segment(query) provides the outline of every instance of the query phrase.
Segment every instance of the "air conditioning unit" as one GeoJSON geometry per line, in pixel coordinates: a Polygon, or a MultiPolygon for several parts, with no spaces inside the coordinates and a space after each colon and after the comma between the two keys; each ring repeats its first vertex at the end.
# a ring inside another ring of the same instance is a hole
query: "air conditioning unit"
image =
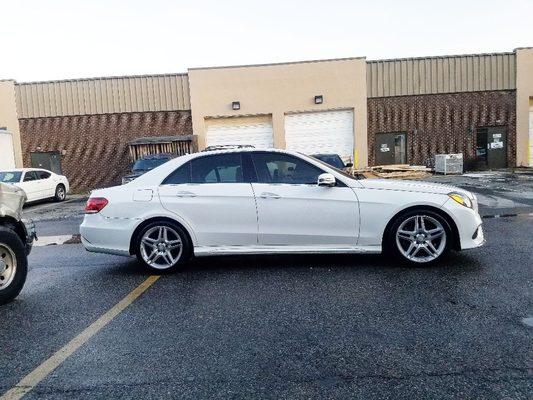
{"type": "Polygon", "coordinates": [[[456,154],[439,154],[435,155],[435,173],[450,174],[463,174],[463,153],[458,153],[456,154]]]}

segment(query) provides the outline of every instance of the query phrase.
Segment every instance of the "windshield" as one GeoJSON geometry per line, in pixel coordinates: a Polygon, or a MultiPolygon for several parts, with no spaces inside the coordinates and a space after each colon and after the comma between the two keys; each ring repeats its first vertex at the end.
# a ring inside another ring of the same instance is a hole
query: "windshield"
{"type": "Polygon", "coordinates": [[[5,172],[0,172],[0,182],[5,183],[16,183],[20,182],[20,177],[21,179],[22,172],[16,171],[3,171],[5,172]]]}
{"type": "Polygon", "coordinates": [[[312,156],[336,168],[341,169],[345,167],[344,163],[340,157],[341,156],[339,156],[335,154],[318,154],[312,156]]]}
{"type": "Polygon", "coordinates": [[[156,159],[141,159],[136,161],[133,167],[133,171],[148,171],[153,169],[163,164],[169,160],[168,158],[160,158],[156,159]]]}
{"type": "Polygon", "coordinates": [[[365,179],[364,175],[356,173],[357,174],[352,175],[348,173],[341,169],[333,167],[333,166],[319,159],[314,156],[309,156],[321,164],[326,166],[334,170],[338,173],[346,177],[357,180],[364,179],[365,179]]]}

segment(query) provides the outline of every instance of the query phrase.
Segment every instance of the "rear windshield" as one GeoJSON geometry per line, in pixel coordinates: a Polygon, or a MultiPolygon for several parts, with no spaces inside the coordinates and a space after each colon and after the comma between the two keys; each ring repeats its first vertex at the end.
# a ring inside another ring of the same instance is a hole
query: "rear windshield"
{"type": "Polygon", "coordinates": [[[3,171],[5,172],[0,172],[0,182],[5,183],[19,183],[22,175],[22,172],[16,171],[3,171]]]}
{"type": "Polygon", "coordinates": [[[163,164],[168,161],[169,161],[170,158],[158,158],[156,159],[141,159],[136,161],[133,167],[133,171],[148,171],[153,169],[163,164]]]}

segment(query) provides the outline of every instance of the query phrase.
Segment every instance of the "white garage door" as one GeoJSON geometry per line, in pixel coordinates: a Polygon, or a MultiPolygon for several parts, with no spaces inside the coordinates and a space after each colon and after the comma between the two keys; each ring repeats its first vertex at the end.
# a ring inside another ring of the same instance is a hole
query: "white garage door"
{"type": "Polygon", "coordinates": [[[5,169],[11,169],[15,168],[14,151],[13,141],[11,133],[6,132],[4,131],[0,131],[0,170],[5,169]]]}
{"type": "Polygon", "coordinates": [[[207,121],[206,146],[221,145],[252,145],[257,148],[273,148],[273,131],[271,119],[266,117],[254,118],[256,117],[244,117],[240,118],[228,118],[212,119],[207,121]]]}
{"type": "Polygon", "coordinates": [[[297,151],[307,154],[332,153],[339,154],[345,162],[349,161],[353,161],[354,145],[353,116],[353,110],[345,110],[341,111],[314,112],[306,113],[289,114],[285,116],[285,132],[286,148],[290,150],[297,151]]]}

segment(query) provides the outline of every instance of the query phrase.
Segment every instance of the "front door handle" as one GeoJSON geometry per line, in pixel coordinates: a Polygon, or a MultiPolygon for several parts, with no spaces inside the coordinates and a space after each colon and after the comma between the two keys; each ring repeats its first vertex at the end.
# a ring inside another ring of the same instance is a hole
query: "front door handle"
{"type": "Polygon", "coordinates": [[[198,196],[195,193],[187,191],[180,191],[176,193],[176,197],[185,198],[190,198],[198,196]]]}
{"type": "Polygon", "coordinates": [[[262,193],[261,193],[260,197],[266,199],[277,199],[281,198],[281,196],[277,194],[269,192],[264,192],[262,193]]]}

